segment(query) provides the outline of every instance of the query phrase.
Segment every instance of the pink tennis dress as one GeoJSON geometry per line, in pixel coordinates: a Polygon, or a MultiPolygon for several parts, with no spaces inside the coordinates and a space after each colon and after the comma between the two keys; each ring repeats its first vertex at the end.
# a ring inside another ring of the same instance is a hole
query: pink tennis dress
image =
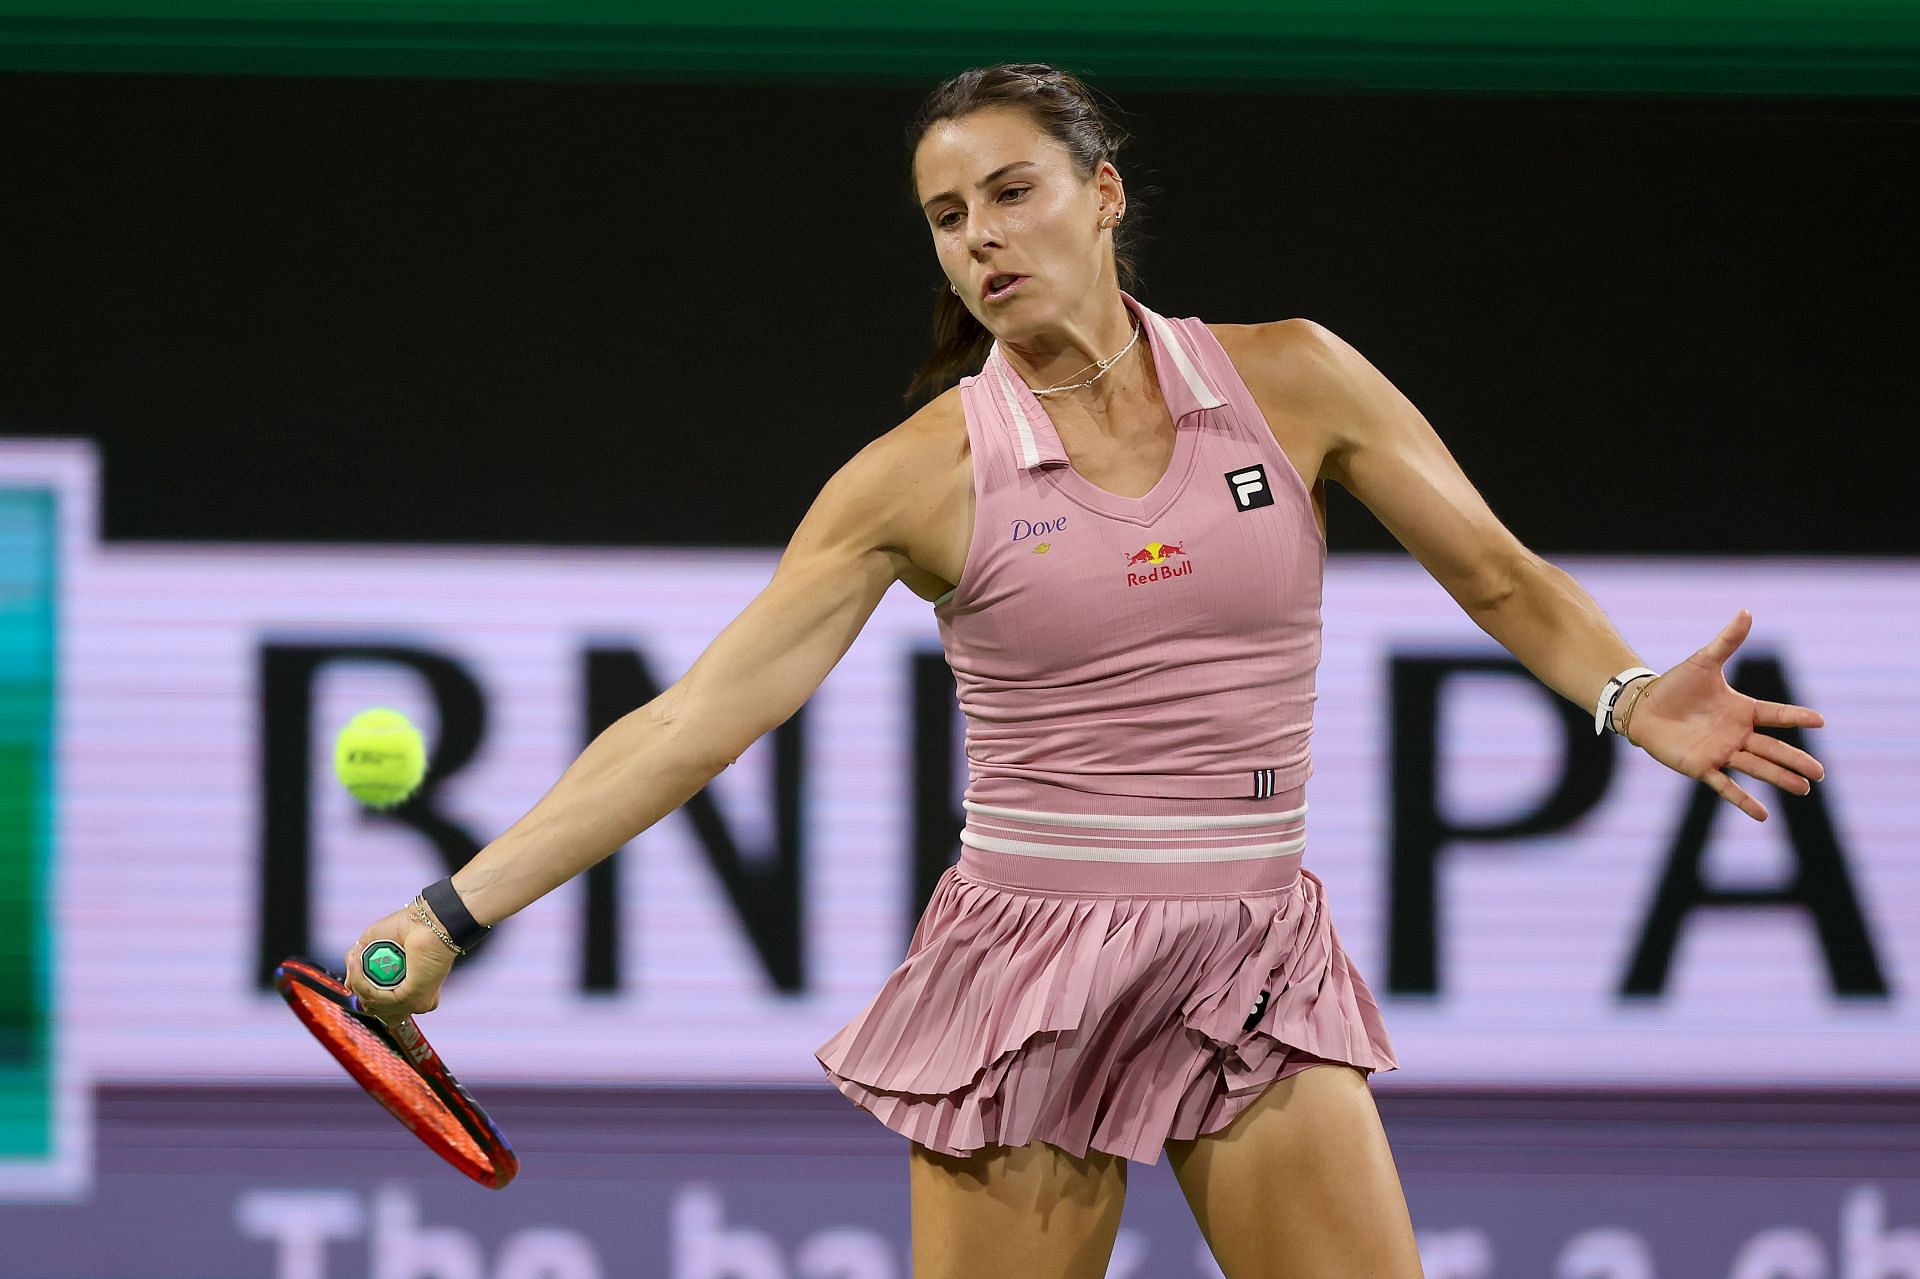
{"type": "Polygon", "coordinates": [[[966,720],[969,773],[959,862],[942,875],[900,964],[867,1007],[816,1052],[832,1083],[889,1127],[932,1150],[954,1155],[1042,1140],[1079,1157],[1091,1149],[1156,1164],[1165,1143],[1223,1129],[1271,1083],[1323,1061],[1387,1071],[1397,1066],[1378,1006],[1336,937],[1320,878],[1302,867],[1312,705],[1325,551],[1307,490],[1218,341],[1198,318],[1165,319],[1122,293],[1142,329],[1177,436],[1167,473],[1143,498],[1118,497],[1075,472],[1044,408],[995,344],[979,373],[961,380],[976,496],[974,531],[960,582],[934,607],[966,720]]]}

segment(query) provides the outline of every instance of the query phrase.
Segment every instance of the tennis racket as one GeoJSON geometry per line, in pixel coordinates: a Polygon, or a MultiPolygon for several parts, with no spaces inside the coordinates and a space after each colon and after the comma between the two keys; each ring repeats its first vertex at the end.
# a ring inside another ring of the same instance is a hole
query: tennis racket
{"type": "MultiPolygon", "coordinates": [[[[275,969],[274,984],[300,1021],[369,1094],[456,1169],[488,1188],[504,1188],[516,1175],[519,1162],[499,1129],[446,1067],[410,1016],[390,1025],[368,1013],[356,1011],[354,997],[341,977],[303,957],[289,957],[275,969]]],[[[377,985],[397,987],[405,977],[405,951],[393,941],[374,941],[362,953],[362,968],[377,985]]]]}

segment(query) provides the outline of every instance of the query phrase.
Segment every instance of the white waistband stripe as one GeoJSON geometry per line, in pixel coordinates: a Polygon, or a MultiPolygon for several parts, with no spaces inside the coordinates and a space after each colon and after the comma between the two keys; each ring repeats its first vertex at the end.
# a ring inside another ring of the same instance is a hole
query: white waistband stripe
{"type": "Polygon", "coordinates": [[[1067,860],[1133,862],[1206,862],[1244,860],[1288,855],[1303,850],[1306,843],[1304,836],[1284,841],[1226,849],[1156,849],[1152,850],[1067,846],[997,838],[966,828],[960,835],[961,843],[986,851],[1067,860]]]}
{"type": "Polygon", "coordinates": [[[1026,826],[999,823],[988,819],[981,818],[967,821],[966,828],[982,833],[1013,836],[1045,842],[1060,841],[1124,841],[1155,844],[1185,844],[1219,845],[1226,840],[1250,840],[1270,842],[1275,839],[1294,836],[1304,832],[1298,824],[1284,829],[1243,834],[1237,832],[1216,830],[1208,832],[1173,834],[1139,834],[1129,831],[1101,830],[1097,832],[1074,832],[1036,831],[1026,826]]]}
{"type": "Polygon", "coordinates": [[[1008,808],[963,801],[965,811],[986,816],[1044,825],[1077,826],[1103,829],[1210,830],[1278,825],[1303,818],[1309,809],[1305,803],[1289,811],[1242,815],[1176,816],[1138,816],[1103,814],[1067,814],[1008,808]]]}

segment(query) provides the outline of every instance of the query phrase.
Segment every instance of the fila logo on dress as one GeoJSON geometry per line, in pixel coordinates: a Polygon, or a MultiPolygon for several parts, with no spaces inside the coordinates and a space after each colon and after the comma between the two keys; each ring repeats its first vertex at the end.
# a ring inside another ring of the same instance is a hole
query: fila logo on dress
{"type": "Polygon", "coordinates": [[[1242,512],[1273,505],[1274,499],[1262,464],[1249,467],[1230,472],[1225,476],[1238,508],[1242,512]]]}

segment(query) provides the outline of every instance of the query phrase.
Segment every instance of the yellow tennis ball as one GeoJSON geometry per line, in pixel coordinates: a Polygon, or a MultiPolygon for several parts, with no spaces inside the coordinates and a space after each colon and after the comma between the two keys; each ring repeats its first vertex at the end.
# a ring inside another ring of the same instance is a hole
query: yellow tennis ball
{"type": "Polygon", "coordinates": [[[339,732],[334,749],[335,776],[357,800],[374,809],[387,809],[404,801],[417,789],[426,771],[426,753],[421,733],[401,712],[387,708],[372,708],[359,713],[339,732]]]}

